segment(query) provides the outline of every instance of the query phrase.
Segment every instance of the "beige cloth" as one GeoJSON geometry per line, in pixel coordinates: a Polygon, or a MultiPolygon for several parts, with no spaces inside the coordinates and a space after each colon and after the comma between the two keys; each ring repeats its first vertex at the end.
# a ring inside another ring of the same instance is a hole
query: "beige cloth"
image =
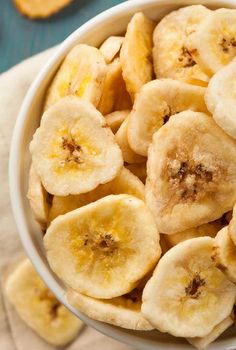
{"type": "MultiPolygon", "coordinates": [[[[47,344],[24,324],[9,304],[4,296],[3,279],[5,272],[5,266],[10,265],[22,254],[22,247],[19,239],[10,206],[9,192],[8,187],[8,159],[11,136],[15,122],[21,103],[30,84],[35,77],[37,73],[51,55],[54,49],[50,49],[19,64],[0,76],[0,175],[0,269],[1,273],[0,286],[0,350],[53,350],[55,348],[47,344]]],[[[86,327],[72,344],[66,347],[67,350],[131,350],[131,348],[123,344],[109,338],[88,327],[86,327]]]]}

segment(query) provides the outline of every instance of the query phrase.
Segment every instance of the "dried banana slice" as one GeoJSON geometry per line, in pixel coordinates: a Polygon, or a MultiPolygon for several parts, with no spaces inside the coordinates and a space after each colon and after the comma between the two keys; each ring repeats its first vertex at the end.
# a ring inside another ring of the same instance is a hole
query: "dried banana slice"
{"type": "Polygon", "coordinates": [[[135,175],[145,184],[146,179],[147,175],[146,168],[146,162],[142,162],[144,163],[139,163],[135,164],[135,163],[131,164],[127,164],[124,166],[128,169],[135,175]]]}
{"type": "Polygon", "coordinates": [[[114,134],[117,132],[123,122],[130,113],[130,110],[122,110],[118,111],[115,111],[106,115],[105,116],[106,122],[107,124],[111,129],[114,134]]]}
{"type": "Polygon", "coordinates": [[[190,34],[196,30],[205,17],[209,16],[210,10],[201,5],[194,5],[192,6],[188,6],[172,12],[163,18],[154,30],[153,39],[154,43],[153,54],[154,69],[157,78],[170,78],[180,80],[195,85],[206,86],[208,82],[209,78],[201,69],[194,59],[191,52],[187,48],[187,39],[190,34]]]}
{"type": "Polygon", "coordinates": [[[215,121],[227,134],[236,139],[236,127],[235,104],[236,101],[235,96],[235,90],[236,68],[236,62],[235,60],[219,70],[212,78],[207,89],[205,97],[206,103],[209,110],[212,114],[215,121]]]}
{"type": "Polygon", "coordinates": [[[222,8],[217,10],[210,12],[196,29],[196,31],[189,36],[187,46],[193,58],[204,71],[210,76],[211,76],[225,65],[229,63],[236,55],[236,9],[228,9],[222,8]]]}
{"type": "Polygon", "coordinates": [[[79,331],[83,326],[83,323],[61,304],[49,290],[36,272],[28,259],[21,262],[18,266],[8,278],[6,284],[6,295],[11,304],[13,305],[19,315],[25,322],[32,329],[45,340],[49,343],[56,346],[62,346],[73,340],[77,335],[79,331]]]}
{"type": "Polygon", "coordinates": [[[103,185],[98,186],[97,188],[90,192],[78,195],[72,195],[63,197],[57,196],[53,197],[52,205],[49,214],[49,223],[57,217],[57,216],[62,215],[68,212],[81,207],[104,197],[111,194],[129,194],[134,196],[140,199],[144,200],[144,186],[140,180],[127,169],[123,168],[119,175],[115,179],[110,182],[103,185]]]}
{"type": "Polygon", "coordinates": [[[14,0],[16,7],[20,12],[22,14],[32,19],[39,18],[46,18],[56,13],[64,7],[71,3],[73,1],[71,0],[52,0],[48,1],[30,0],[14,0]]]}
{"type": "Polygon", "coordinates": [[[97,299],[86,296],[82,294],[69,289],[66,294],[66,298],[71,305],[80,311],[93,319],[127,329],[148,331],[155,328],[145,319],[141,313],[141,301],[142,293],[139,289],[135,289],[129,293],[122,296],[111,299],[97,299]]]}
{"type": "Polygon", "coordinates": [[[44,237],[44,243],[48,261],[53,271],[70,287],[76,291],[91,297],[109,299],[128,293],[137,286],[139,280],[145,276],[155,265],[159,258],[161,253],[159,242],[159,237],[153,217],[142,200],[129,195],[110,195],[88,205],[58,217],[51,223],[44,237]]]}
{"type": "Polygon", "coordinates": [[[215,241],[213,249],[212,258],[217,268],[219,268],[222,272],[226,274],[229,279],[234,283],[236,283],[236,247],[231,239],[228,231],[228,227],[227,226],[225,227],[219,231],[215,238],[215,241]]]}
{"type": "Polygon", "coordinates": [[[147,204],[155,216],[159,232],[169,234],[180,232],[220,218],[226,212],[231,210],[236,200],[236,142],[221,130],[210,116],[199,112],[185,111],[171,117],[168,123],[163,126],[153,135],[153,142],[149,149],[147,168],[148,175],[145,188],[147,204]]]}
{"type": "Polygon", "coordinates": [[[218,220],[204,224],[195,228],[188,229],[184,231],[174,234],[168,235],[164,235],[165,240],[170,248],[188,239],[206,236],[210,236],[210,237],[214,238],[218,232],[222,229],[222,227],[226,225],[225,221],[220,219],[218,219],[218,220]]]}
{"type": "Polygon", "coordinates": [[[153,134],[163,125],[168,121],[171,116],[185,110],[191,110],[208,113],[204,100],[205,88],[170,79],[162,79],[158,80],[154,80],[144,85],[135,100],[134,106],[129,118],[128,129],[128,141],[132,149],[138,154],[145,156],[147,156],[148,148],[152,141],[153,134]]]}
{"type": "Polygon", "coordinates": [[[152,277],[147,283],[143,292],[143,302],[141,310],[144,315],[152,325],[162,332],[167,332],[175,336],[186,337],[203,337],[209,334],[214,328],[218,324],[231,314],[234,305],[236,294],[236,286],[228,280],[226,276],[218,269],[216,268],[211,260],[211,255],[214,239],[207,237],[201,237],[188,240],[179,244],[168,251],[160,260],[154,272],[152,277]]]}
{"type": "Polygon", "coordinates": [[[128,124],[129,116],[128,116],[121,125],[117,132],[115,136],[117,142],[122,152],[123,158],[125,162],[130,163],[144,163],[146,160],[146,158],[142,156],[135,153],[131,148],[128,142],[128,134],[127,136],[128,128],[128,124]]]}
{"type": "Polygon", "coordinates": [[[51,203],[51,199],[50,196],[42,185],[40,177],[39,177],[34,168],[31,164],[29,175],[29,181],[27,197],[29,200],[31,209],[33,213],[35,219],[40,225],[43,230],[46,229],[47,225],[48,215],[51,203]]]}
{"type": "Polygon", "coordinates": [[[103,55],[107,64],[111,63],[113,60],[119,53],[124,40],[124,37],[120,36],[111,36],[107,38],[100,47],[99,49],[103,55]]]}
{"type": "Polygon", "coordinates": [[[148,18],[141,12],[134,15],[128,25],[127,30],[123,44],[120,53],[120,57],[122,68],[123,75],[126,85],[128,91],[133,101],[136,94],[140,90],[141,86],[151,80],[153,75],[152,58],[152,48],[153,44],[152,39],[152,35],[155,25],[153,21],[148,18]]]}
{"type": "Polygon", "coordinates": [[[104,81],[101,98],[97,108],[103,115],[108,114],[116,110],[123,109],[127,109],[132,107],[132,103],[129,95],[126,89],[125,83],[122,76],[122,72],[121,68],[120,59],[116,58],[113,62],[108,65],[106,77],[104,81]]]}
{"type": "Polygon", "coordinates": [[[91,103],[74,96],[68,96],[63,99],[46,111],[41,120],[41,124],[35,133],[30,145],[30,149],[32,156],[33,164],[42,181],[44,187],[49,193],[60,196],[65,196],[71,194],[76,194],[85,193],[94,189],[99,185],[110,181],[117,176],[123,165],[123,161],[121,152],[110,129],[106,124],[105,119],[95,108],[91,103]]]}
{"type": "Polygon", "coordinates": [[[100,100],[107,71],[107,67],[103,55],[97,48],[83,44],[80,44],[71,49],[71,50],[66,57],[55,76],[47,92],[44,109],[47,109],[62,98],[68,95],[75,95],[84,99],[92,103],[96,108],[98,105],[100,100]]]}
{"type": "Polygon", "coordinates": [[[196,348],[200,350],[206,349],[208,346],[209,345],[213,342],[225,331],[231,326],[233,325],[234,321],[234,317],[233,312],[231,315],[227,317],[217,325],[213,328],[213,329],[207,336],[200,338],[201,337],[191,338],[187,338],[188,342],[194,346],[196,348]]]}

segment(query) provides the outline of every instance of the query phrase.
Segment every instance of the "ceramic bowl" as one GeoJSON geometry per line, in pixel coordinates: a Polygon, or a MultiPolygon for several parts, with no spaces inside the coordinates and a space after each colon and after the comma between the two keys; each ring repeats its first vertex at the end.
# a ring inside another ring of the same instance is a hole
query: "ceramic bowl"
{"type": "MultiPolygon", "coordinates": [[[[115,339],[128,344],[137,349],[148,350],[185,350],[193,348],[185,340],[155,331],[142,332],[138,331],[131,331],[110,325],[91,319],[72,308],[65,299],[65,289],[62,283],[55,277],[46,260],[41,231],[32,216],[28,201],[26,197],[28,180],[28,173],[30,161],[29,144],[35,131],[39,124],[45,92],[49,83],[63,59],[71,48],[78,43],[85,43],[96,46],[100,45],[104,39],[111,35],[118,35],[124,33],[128,22],[133,14],[138,11],[142,11],[151,18],[159,20],[169,12],[183,6],[200,3],[199,1],[191,0],[132,0],[120,4],[96,16],[76,30],[61,44],[48,62],[40,72],[31,86],[24,100],[18,116],[13,135],[10,154],[9,173],[10,192],[12,207],[19,234],[26,252],[38,272],[48,286],[60,301],[88,325],[115,339]]],[[[231,329],[208,348],[214,350],[225,350],[236,349],[236,332],[231,329]]],[[[202,0],[201,4],[205,5],[212,9],[222,7],[236,8],[235,0],[222,1],[218,0],[202,0]]]]}

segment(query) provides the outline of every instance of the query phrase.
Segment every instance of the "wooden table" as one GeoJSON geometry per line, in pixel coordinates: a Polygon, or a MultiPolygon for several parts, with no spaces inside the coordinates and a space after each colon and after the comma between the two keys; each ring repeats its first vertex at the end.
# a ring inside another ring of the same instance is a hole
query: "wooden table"
{"type": "Polygon", "coordinates": [[[26,58],[58,43],[65,39],[69,34],[89,19],[106,9],[119,3],[123,0],[75,0],[71,5],[49,19],[32,21],[20,15],[12,3],[12,0],[0,0],[0,73],[8,69],[17,63],[26,58]]]}

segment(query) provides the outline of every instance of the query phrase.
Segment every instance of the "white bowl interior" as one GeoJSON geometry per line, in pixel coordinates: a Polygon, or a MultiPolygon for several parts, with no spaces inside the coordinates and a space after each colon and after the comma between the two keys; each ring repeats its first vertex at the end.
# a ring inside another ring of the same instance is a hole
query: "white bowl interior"
{"type": "MultiPolygon", "coordinates": [[[[91,319],[72,308],[66,301],[64,296],[65,288],[52,272],[48,265],[43,247],[41,230],[34,220],[31,213],[28,201],[26,197],[28,182],[28,173],[30,161],[29,144],[35,131],[39,124],[42,105],[46,88],[66,54],[76,43],[85,43],[97,46],[107,37],[111,35],[117,35],[124,32],[127,24],[133,14],[140,10],[153,19],[158,20],[167,13],[182,6],[193,4],[199,4],[199,1],[191,0],[181,0],[177,1],[171,0],[134,0],[132,1],[123,3],[111,9],[104,12],[88,22],[78,29],[63,42],[60,47],[37,77],[26,95],[25,99],[17,119],[11,146],[9,170],[9,180],[12,206],[19,233],[26,252],[37,270],[46,283],[58,298],[63,303],[80,318],[89,325],[101,332],[116,339],[127,343],[139,349],[167,349],[171,350],[184,349],[193,349],[184,339],[176,338],[156,331],[142,332],[130,331],[102,323],[91,319]]],[[[228,350],[236,348],[236,338],[234,330],[230,329],[213,344],[208,348],[212,350],[228,350]]],[[[211,8],[224,7],[236,8],[236,3],[233,1],[203,0],[201,3],[211,8]]]]}

